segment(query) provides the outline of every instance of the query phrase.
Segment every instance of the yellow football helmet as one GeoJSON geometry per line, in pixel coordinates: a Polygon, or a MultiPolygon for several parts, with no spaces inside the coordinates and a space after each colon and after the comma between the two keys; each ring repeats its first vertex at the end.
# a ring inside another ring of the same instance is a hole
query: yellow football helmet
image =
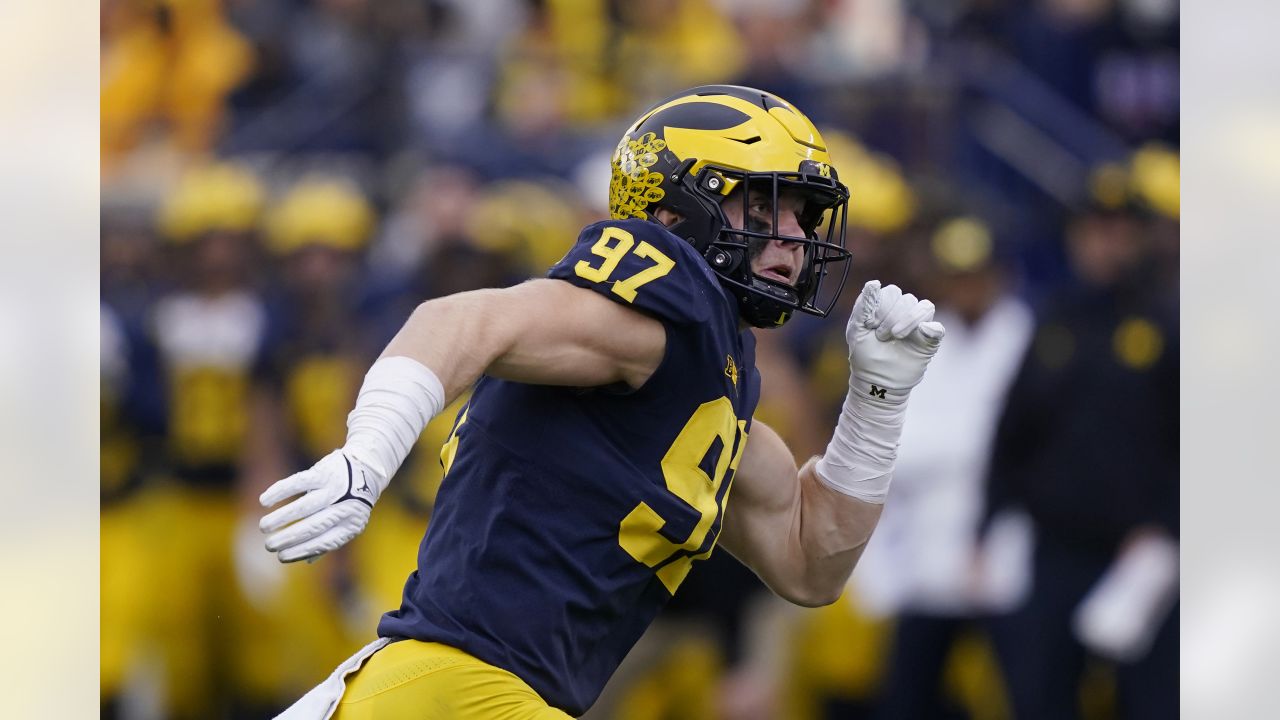
{"type": "Polygon", "coordinates": [[[359,252],[367,243],[376,223],[375,211],[358,187],[342,178],[319,175],[312,175],[299,180],[272,210],[265,222],[267,245],[273,252],[284,255],[310,244],[323,246],[349,252],[359,252]]]}
{"type": "Polygon", "coordinates": [[[185,173],[159,209],[157,220],[160,230],[167,239],[176,243],[184,243],[211,231],[251,232],[259,222],[266,194],[262,183],[248,167],[230,162],[215,162],[190,169],[185,173]]]}
{"type": "Polygon", "coordinates": [[[680,217],[668,230],[695,246],[739,302],[739,312],[746,322],[757,327],[777,327],[798,311],[824,317],[834,305],[847,277],[849,253],[843,246],[849,193],[833,167],[824,142],[811,121],[791,104],[768,92],[740,86],[716,85],[693,88],[667,99],[645,112],[622,137],[613,154],[609,209],[614,219],[641,218],[658,222],[654,214],[663,207],[680,217]],[[752,273],[750,259],[773,239],[805,244],[805,265],[794,287],[752,273]],[[753,197],[770,199],[775,218],[771,230],[734,229],[720,204],[734,191],[743,192],[743,208],[751,206],[753,197]],[[799,219],[804,237],[778,236],[778,198],[782,192],[796,193],[805,201],[799,219]],[[819,292],[825,278],[838,273],[840,280],[834,291],[819,292]]]}

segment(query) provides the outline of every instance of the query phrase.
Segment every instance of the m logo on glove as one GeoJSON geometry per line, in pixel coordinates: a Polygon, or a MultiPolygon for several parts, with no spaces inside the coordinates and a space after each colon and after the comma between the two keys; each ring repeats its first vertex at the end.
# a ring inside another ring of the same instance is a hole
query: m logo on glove
{"type": "Polygon", "coordinates": [[[885,389],[877,387],[876,385],[872,384],[870,387],[870,395],[877,398],[884,399],[886,398],[886,393],[885,389]]]}

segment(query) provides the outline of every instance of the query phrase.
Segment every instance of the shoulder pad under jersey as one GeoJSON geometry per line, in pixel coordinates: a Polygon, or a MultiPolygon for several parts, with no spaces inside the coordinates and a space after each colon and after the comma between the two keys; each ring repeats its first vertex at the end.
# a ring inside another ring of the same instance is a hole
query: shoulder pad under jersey
{"type": "Polygon", "coordinates": [[[730,301],[708,266],[692,246],[653,222],[635,219],[605,221],[585,227],[573,248],[548,272],[548,277],[560,279],[597,292],[617,302],[629,305],[660,319],[677,323],[709,322],[715,306],[730,301]]]}

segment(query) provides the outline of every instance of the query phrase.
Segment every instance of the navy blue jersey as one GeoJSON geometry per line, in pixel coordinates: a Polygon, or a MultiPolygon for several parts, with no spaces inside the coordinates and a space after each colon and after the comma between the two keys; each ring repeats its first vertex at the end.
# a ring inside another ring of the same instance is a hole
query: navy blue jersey
{"type": "Polygon", "coordinates": [[[442,453],[446,471],[434,515],[418,554],[418,568],[406,582],[401,608],[383,616],[378,634],[446,643],[518,675],[552,705],[576,715],[586,711],[637,639],[675,592],[695,561],[709,556],[720,531],[725,505],[759,393],[752,334],[739,329],[736,303],[692,247],[657,224],[628,219],[591,225],[548,275],[586,288],[661,320],[667,333],[665,358],[643,387],[572,388],[532,385],[482,377],[442,453]]]}

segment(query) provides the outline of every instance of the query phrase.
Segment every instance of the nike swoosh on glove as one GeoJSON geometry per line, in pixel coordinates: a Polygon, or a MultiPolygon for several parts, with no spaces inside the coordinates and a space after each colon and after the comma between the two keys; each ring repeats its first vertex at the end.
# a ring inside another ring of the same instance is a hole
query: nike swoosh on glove
{"type": "Polygon", "coordinates": [[[936,353],[945,334],[943,324],[933,320],[935,308],[930,300],[919,300],[912,294],[904,294],[895,284],[882,288],[879,280],[873,280],[866,283],[854,306],[846,330],[846,339],[850,350],[851,390],[874,401],[892,403],[905,402],[911,389],[922,380],[929,362],[936,353]]]}
{"type": "Polygon", "coordinates": [[[277,553],[279,560],[285,563],[314,558],[343,546],[362,532],[366,526],[373,506],[388,483],[376,471],[353,455],[340,449],[327,455],[310,468],[275,483],[260,496],[260,502],[265,509],[271,507],[290,497],[300,496],[262,518],[259,524],[261,531],[269,534],[266,543],[267,550],[277,553]]]}

